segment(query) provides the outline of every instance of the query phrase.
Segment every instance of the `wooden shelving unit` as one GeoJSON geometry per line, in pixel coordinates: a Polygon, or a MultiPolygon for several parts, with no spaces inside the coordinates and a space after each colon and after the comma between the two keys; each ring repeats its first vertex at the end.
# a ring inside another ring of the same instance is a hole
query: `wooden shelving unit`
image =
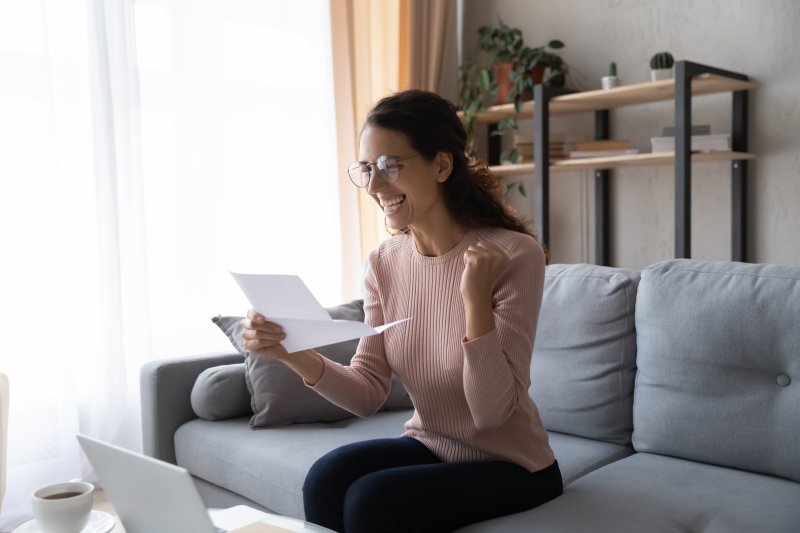
{"type": "MultiPolygon", "coordinates": [[[[646,153],[601,157],[564,160],[551,163],[549,172],[568,172],[595,169],[599,168],[610,169],[626,167],[662,165],[672,165],[675,161],[675,152],[664,152],[662,153],[646,153]]],[[[692,163],[754,159],[756,154],[727,151],[692,152],[692,163]]],[[[489,168],[499,176],[511,176],[534,173],[535,169],[535,163],[495,165],[489,168]]]]}
{"type": "Polygon", "coordinates": [[[674,79],[628,85],[606,90],[575,92],[539,85],[534,88],[534,100],[523,103],[521,113],[515,113],[513,104],[497,105],[476,114],[476,123],[495,124],[507,116],[534,120],[535,160],[544,164],[525,163],[513,165],[499,165],[499,138],[490,139],[488,158],[494,172],[502,176],[534,173],[534,222],[536,232],[543,244],[549,245],[549,173],[595,169],[595,206],[596,224],[595,263],[609,265],[610,222],[609,211],[609,181],[612,169],[637,166],[675,165],[675,257],[690,257],[691,220],[690,216],[691,164],[716,161],[730,161],[732,180],[732,260],[746,261],[746,231],[747,161],[757,157],[747,151],[747,91],[756,86],[744,75],[686,61],[677,61],[674,79]],[[608,139],[610,130],[610,109],[671,100],[675,102],[676,148],[674,152],[636,154],[549,162],[549,116],[581,112],[595,112],[595,139],[608,139]],[[732,152],[691,152],[691,138],[690,134],[692,97],[727,92],[733,93],[732,118],[732,152]]]}
{"type": "MultiPolygon", "coordinates": [[[[559,115],[580,112],[601,110],[632,105],[674,100],[676,93],[674,79],[620,86],[606,90],[602,89],[569,94],[553,97],[550,101],[549,115],[559,115]]],[[[753,89],[756,85],[752,82],[713,74],[702,74],[692,79],[691,84],[692,94],[696,96],[753,89]]],[[[521,111],[518,115],[514,112],[514,104],[497,105],[476,114],[476,123],[489,124],[498,122],[506,117],[516,115],[521,119],[533,119],[535,104],[535,100],[523,102],[521,111]]]]}

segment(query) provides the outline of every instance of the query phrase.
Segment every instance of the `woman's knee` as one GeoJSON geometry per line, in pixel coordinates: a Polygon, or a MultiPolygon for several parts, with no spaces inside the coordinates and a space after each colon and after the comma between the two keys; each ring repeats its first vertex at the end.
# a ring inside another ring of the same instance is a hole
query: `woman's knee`
{"type": "Polygon", "coordinates": [[[327,453],[315,461],[310,468],[306,478],[306,483],[310,479],[314,480],[319,478],[324,479],[337,478],[340,472],[350,470],[351,460],[351,456],[353,456],[352,445],[346,445],[335,449],[327,453]]]}
{"type": "Polygon", "coordinates": [[[399,531],[404,529],[400,524],[402,517],[402,513],[398,513],[397,503],[401,500],[397,493],[397,488],[385,472],[376,472],[364,476],[352,483],[345,495],[343,514],[345,531],[364,532],[399,531]]]}

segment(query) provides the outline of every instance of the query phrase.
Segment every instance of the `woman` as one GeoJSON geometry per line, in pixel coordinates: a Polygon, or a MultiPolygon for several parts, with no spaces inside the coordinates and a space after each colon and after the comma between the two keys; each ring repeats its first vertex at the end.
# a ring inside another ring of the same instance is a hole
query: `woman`
{"type": "Polygon", "coordinates": [[[380,244],[369,256],[364,299],[366,322],[375,326],[408,317],[412,319],[380,334],[362,339],[349,367],[340,365],[311,350],[288,354],[279,343],[284,338],[280,328],[252,310],[244,321],[242,335],[249,350],[281,360],[302,377],[307,385],[338,405],[364,418],[375,413],[388,395],[392,373],[399,375],[416,408],[401,437],[350,444],[328,453],[313,465],[303,486],[306,520],[345,532],[418,531],[449,531],[467,524],[529,509],[562,494],[562,478],[536,407],[528,394],[530,363],[542,293],[545,257],[541,247],[503,202],[502,184],[484,165],[470,164],[465,154],[466,133],[451,103],[432,93],[412,89],[383,99],[370,111],[360,137],[360,161],[349,166],[348,173],[355,186],[364,187],[385,213],[387,226],[397,235],[380,244]]]}

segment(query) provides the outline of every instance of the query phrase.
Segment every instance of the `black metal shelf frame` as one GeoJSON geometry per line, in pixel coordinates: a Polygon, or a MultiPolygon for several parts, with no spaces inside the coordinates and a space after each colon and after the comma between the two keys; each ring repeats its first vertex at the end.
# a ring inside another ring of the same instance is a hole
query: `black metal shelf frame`
{"type": "MultiPolygon", "coordinates": [[[[688,61],[676,61],[675,69],[675,258],[687,258],[691,257],[691,110],[692,100],[691,79],[702,74],[712,74],[745,81],[749,79],[746,75],[688,61]]],[[[540,242],[546,247],[550,244],[549,200],[550,149],[549,144],[549,103],[552,98],[575,91],[537,84],[534,88],[534,188],[534,228],[540,242]]],[[[748,169],[747,160],[732,160],[731,164],[732,188],[732,245],[731,256],[733,261],[747,261],[747,183],[748,169]]],[[[597,168],[595,174],[595,264],[610,265],[610,239],[611,227],[609,193],[611,169],[597,168]]],[[[732,151],[746,153],[748,148],[748,89],[732,91],[732,151]]],[[[595,140],[610,139],[610,109],[594,111],[595,140]]],[[[489,165],[499,164],[500,137],[491,135],[497,125],[489,125],[489,165]]]]}

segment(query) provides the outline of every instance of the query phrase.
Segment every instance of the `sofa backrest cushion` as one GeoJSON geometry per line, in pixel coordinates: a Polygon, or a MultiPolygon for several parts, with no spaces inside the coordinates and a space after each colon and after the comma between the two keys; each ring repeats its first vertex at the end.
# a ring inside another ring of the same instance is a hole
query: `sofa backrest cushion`
{"type": "Polygon", "coordinates": [[[545,427],[549,430],[620,444],[629,444],[632,430],[632,401],[636,353],[634,322],[635,304],[639,273],[633,270],[581,264],[569,265],[553,264],[546,268],[542,307],[539,319],[532,361],[530,394],[536,403],[545,427]]]}
{"type": "Polygon", "coordinates": [[[652,265],[643,271],[636,307],[638,365],[634,401],[634,423],[633,444],[636,450],[661,454],[800,480],[800,299],[800,267],[686,260],[671,260],[652,265]]]}

